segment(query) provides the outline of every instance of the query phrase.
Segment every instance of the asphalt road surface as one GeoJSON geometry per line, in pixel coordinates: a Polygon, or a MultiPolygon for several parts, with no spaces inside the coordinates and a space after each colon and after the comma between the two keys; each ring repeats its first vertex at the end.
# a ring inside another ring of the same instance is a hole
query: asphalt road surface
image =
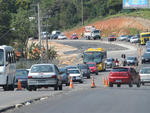
{"type": "Polygon", "coordinates": [[[149,89],[139,88],[94,88],[96,89],[91,89],[75,92],[70,94],[48,99],[48,100],[18,109],[12,111],[6,112],[9,113],[149,113],[150,111],[150,106],[149,108],[150,102],[150,91],[149,89]]]}

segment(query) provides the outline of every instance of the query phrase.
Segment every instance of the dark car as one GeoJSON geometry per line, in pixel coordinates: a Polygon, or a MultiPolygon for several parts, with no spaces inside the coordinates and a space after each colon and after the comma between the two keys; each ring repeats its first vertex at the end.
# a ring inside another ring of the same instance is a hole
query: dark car
{"type": "Polygon", "coordinates": [[[78,64],[77,66],[83,75],[83,77],[87,77],[89,80],[90,76],[90,70],[87,64],[78,64]]]}
{"type": "Polygon", "coordinates": [[[15,87],[17,87],[18,83],[18,79],[21,83],[21,85],[23,88],[27,88],[28,75],[29,71],[25,69],[18,69],[16,70],[15,81],[15,87]]]}
{"type": "Polygon", "coordinates": [[[68,86],[70,82],[69,79],[69,74],[66,68],[59,68],[59,70],[62,74],[61,73],[62,78],[62,82],[64,85],[65,83],[67,87],[68,86]]]}
{"type": "Polygon", "coordinates": [[[142,57],[142,64],[148,62],[150,62],[150,53],[147,52],[143,54],[142,57]]]}
{"type": "Polygon", "coordinates": [[[132,65],[136,66],[134,65],[138,66],[138,61],[137,57],[133,56],[129,56],[129,58],[128,56],[126,62],[127,60],[127,64],[128,66],[132,65]]]}
{"type": "Polygon", "coordinates": [[[128,84],[130,88],[131,86],[132,88],[133,84],[136,84],[138,88],[139,86],[140,88],[140,77],[138,73],[136,72],[134,68],[130,67],[115,67],[117,68],[113,68],[109,74],[109,86],[112,87],[113,87],[113,84],[117,84],[117,87],[120,87],[122,83],[123,84],[128,84]]]}

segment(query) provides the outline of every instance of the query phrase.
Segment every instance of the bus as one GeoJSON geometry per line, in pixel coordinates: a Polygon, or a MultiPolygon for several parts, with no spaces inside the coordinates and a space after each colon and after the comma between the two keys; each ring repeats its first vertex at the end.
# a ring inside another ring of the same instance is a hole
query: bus
{"type": "Polygon", "coordinates": [[[14,90],[15,79],[16,65],[15,54],[14,49],[10,46],[2,45],[4,46],[0,46],[0,86],[3,87],[4,91],[14,90]]]}
{"type": "Polygon", "coordinates": [[[144,33],[140,33],[140,43],[141,45],[145,45],[148,40],[149,42],[150,38],[150,32],[146,32],[144,33]]]}
{"type": "Polygon", "coordinates": [[[105,62],[107,57],[107,53],[106,50],[105,50],[102,48],[90,48],[86,50],[83,52],[83,63],[94,62],[96,63],[96,66],[98,71],[102,71],[106,70],[106,66],[105,62]]]}

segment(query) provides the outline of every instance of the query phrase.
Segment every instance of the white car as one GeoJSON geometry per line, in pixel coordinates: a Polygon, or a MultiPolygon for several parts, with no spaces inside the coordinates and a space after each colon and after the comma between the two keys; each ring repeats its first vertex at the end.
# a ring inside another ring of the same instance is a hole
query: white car
{"type": "Polygon", "coordinates": [[[58,40],[64,40],[68,38],[63,34],[60,34],[59,36],[58,34],[58,40]]]}
{"type": "Polygon", "coordinates": [[[150,67],[142,67],[144,68],[140,69],[140,73],[139,73],[142,85],[144,85],[146,83],[150,83],[150,67]]]}
{"type": "Polygon", "coordinates": [[[28,90],[30,91],[35,90],[35,92],[37,88],[40,88],[45,87],[45,88],[49,87],[53,87],[55,91],[56,90],[59,88],[59,90],[62,90],[62,82],[61,73],[59,71],[58,67],[56,65],[52,64],[34,64],[33,66],[32,64],[30,71],[29,69],[28,80],[28,90]]]}
{"type": "Polygon", "coordinates": [[[72,78],[73,81],[76,82],[83,83],[83,75],[80,71],[79,69],[68,69],[69,77],[72,78]]]}
{"type": "Polygon", "coordinates": [[[132,38],[131,36],[130,42],[133,43],[138,43],[140,39],[138,38],[140,37],[134,36],[132,38]]]}
{"type": "Polygon", "coordinates": [[[122,35],[116,39],[120,40],[118,41],[123,41],[127,39],[129,37],[126,35],[122,35]]]}

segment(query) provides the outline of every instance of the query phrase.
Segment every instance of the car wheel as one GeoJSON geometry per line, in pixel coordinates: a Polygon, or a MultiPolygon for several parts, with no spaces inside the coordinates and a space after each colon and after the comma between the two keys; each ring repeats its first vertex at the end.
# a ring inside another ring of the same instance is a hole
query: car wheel
{"type": "Polygon", "coordinates": [[[109,87],[113,87],[113,85],[110,81],[109,83],[109,87]]]}
{"type": "Polygon", "coordinates": [[[83,83],[82,79],[81,81],[80,79],[79,83],[83,83]]]}
{"type": "Polygon", "coordinates": [[[9,86],[9,90],[14,91],[14,84],[13,84],[9,86]]]}
{"type": "Polygon", "coordinates": [[[34,86],[32,90],[34,91],[37,91],[37,88],[35,87],[34,86]]]}
{"type": "Polygon", "coordinates": [[[98,75],[98,72],[94,73],[97,75],[98,75]]]}
{"type": "Polygon", "coordinates": [[[62,83],[59,87],[59,91],[60,90],[64,89],[62,87],[62,83]]]}
{"type": "Polygon", "coordinates": [[[54,88],[55,91],[58,90],[58,85],[55,85],[54,88]]]}
{"type": "Polygon", "coordinates": [[[87,76],[87,79],[90,79],[90,76],[87,76]]]}
{"type": "Polygon", "coordinates": [[[32,87],[30,86],[28,86],[27,90],[30,91],[32,91],[32,87]]]}
{"type": "Polygon", "coordinates": [[[138,86],[136,87],[141,87],[139,86],[141,85],[139,81],[136,85],[138,86]]]}
{"type": "Polygon", "coordinates": [[[145,84],[146,83],[142,83],[143,87],[145,84]]]}
{"type": "Polygon", "coordinates": [[[121,84],[117,84],[117,87],[121,87],[121,84]]]}
{"type": "Polygon", "coordinates": [[[138,62],[137,65],[135,66],[138,66],[138,62]]]}

